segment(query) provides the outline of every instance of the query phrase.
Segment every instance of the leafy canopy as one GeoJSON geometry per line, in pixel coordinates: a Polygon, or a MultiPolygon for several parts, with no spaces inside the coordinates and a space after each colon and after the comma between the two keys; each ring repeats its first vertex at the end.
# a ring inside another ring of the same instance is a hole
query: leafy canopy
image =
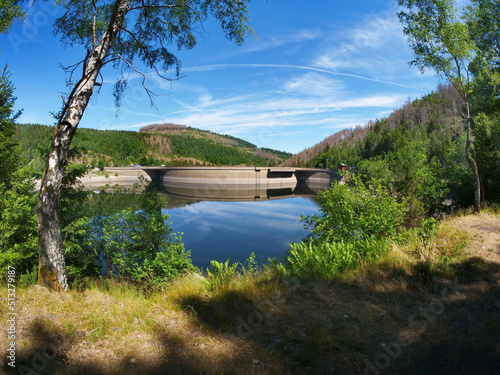
{"type": "Polygon", "coordinates": [[[15,19],[20,18],[21,20],[24,16],[24,13],[18,3],[18,0],[0,0],[0,34],[9,31],[15,19]]]}
{"type": "Polygon", "coordinates": [[[239,44],[243,42],[244,37],[253,32],[247,25],[247,0],[117,0],[113,1],[105,0],[88,1],[72,0],[57,0],[57,4],[65,9],[65,14],[55,21],[55,33],[60,35],[62,44],[67,46],[80,45],[92,52],[106,31],[117,4],[128,5],[124,21],[115,39],[104,60],[104,64],[111,63],[123,73],[115,86],[116,105],[120,105],[120,99],[127,85],[127,77],[124,73],[132,70],[145,76],[132,63],[138,58],[148,69],[154,69],[158,75],[166,79],[163,75],[166,70],[175,67],[176,75],[179,76],[181,63],[172,51],[176,49],[192,49],[196,43],[196,36],[202,33],[202,24],[212,15],[220,24],[227,38],[239,44]]]}
{"type": "Polygon", "coordinates": [[[437,74],[442,75],[460,90],[467,89],[470,82],[469,69],[468,65],[475,53],[475,46],[469,35],[466,25],[459,19],[457,10],[454,5],[452,0],[399,0],[398,5],[406,7],[404,11],[399,12],[398,16],[404,27],[403,31],[407,35],[410,46],[414,52],[414,60],[409,63],[418,68],[422,74],[428,69],[434,70],[437,74]]]}

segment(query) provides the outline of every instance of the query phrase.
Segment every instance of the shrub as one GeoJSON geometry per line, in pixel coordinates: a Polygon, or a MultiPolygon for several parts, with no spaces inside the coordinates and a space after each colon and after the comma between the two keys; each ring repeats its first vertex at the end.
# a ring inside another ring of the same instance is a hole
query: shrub
{"type": "Polygon", "coordinates": [[[162,213],[163,201],[148,187],[136,198],[135,194],[111,193],[100,193],[97,197],[93,197],[93,207],[85,215],[74,221],[66,228],[66,254],[68,273],[74,280],[89,276],[104,275],[110,278],[129,279],[152,286],[162,286],[171,278],[194,269],[190,259],[190,253],[185,251],[179,235],[174,233],[168,220],[168,215],[162,213]],[[124,204],[127,208],[123,209],[124,204]]]}
{"type": "Polygon", "coordinates": [[[331,188],[319,193],[318,198],[321,208],[322,216],[314,215],[308,218],[304,217],[302,219],[311,230],[311,237],[322,242],[356,241],[373,236],[378,238],[395,236],[402,223],[405,212],[405,202],[399,202],[390,194],[383,181],[372,178],[365,183],[358,175],[350,177],[345,185],[335,181],[331,188]]]}

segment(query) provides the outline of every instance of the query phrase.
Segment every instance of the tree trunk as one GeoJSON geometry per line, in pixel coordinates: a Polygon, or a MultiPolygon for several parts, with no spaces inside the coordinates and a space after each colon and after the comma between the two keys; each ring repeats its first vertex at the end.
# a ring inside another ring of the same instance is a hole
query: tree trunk
{"type": "Polygon", "coordinates": [[[93,47],[84,63],[84,71],[82,77],[69,97],[58,122],[54,130],[52,142],[47,161],[43,172],[38,203],[39,262],[38,283],[56,290],[67,290],[68,286],[64,255],[60,207],[59,205],[63,174],[67,165],[70,145],[73,137],[92,94],[94,85],[100,70],[104,63],[109,50],[122,25],[131,0],[117,0],[114,9],[108,28],[103,34],[98,44],[93,47]]]}
{"type": "Polygon", "coordinates": [[[473,174],[474,184],[474,214],[480,214],[481,185],[477,165],[475,161],[472,157],[470,153],[471,139],[471,120],[470,109],[468,101],[466,101],[467,116],[466,127],[466,133],[467,137],[466,142],[465,154],[467,162],[473,174]]]}

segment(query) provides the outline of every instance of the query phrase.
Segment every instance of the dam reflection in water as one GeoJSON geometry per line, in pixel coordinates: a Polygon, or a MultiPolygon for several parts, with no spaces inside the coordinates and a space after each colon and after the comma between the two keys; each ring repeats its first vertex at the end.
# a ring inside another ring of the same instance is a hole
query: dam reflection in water
{"type": "Polygon", "coordinates": [[[270,258],[277,258],[282,262],[290,243],[301,241],[308,233],[300,219],[302,215],[308,216],[319,213],[319,207],[315,200],[317,193],[330,185],[332,178],[320,179],[315,178],[303,181],[273,172],[273,179],[262,179],[250,184],[248,179],[234,184],[234,179],[229,183],[220,182],[215,184],[202,179],[184,180],[180,170],[173,170],[176,174],[175,178],[167,178],[168,172],[161,178],[156,180],[159,191],[170,198],[167,212],[170,216],[174,231],[183,233],[182,238],[186,249],[191,251],[191,257],[195,266],[206,268],[210,266],[210,260],[237,262],[243,263],[253,251],[260,265],[270,258]]]}

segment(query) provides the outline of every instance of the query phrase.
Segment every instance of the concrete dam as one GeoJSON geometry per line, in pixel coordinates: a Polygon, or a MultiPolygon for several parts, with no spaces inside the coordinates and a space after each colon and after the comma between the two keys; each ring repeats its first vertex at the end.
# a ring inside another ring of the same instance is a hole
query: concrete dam
{"type": "Polygon", "coordinates": [[[140,167],[143,171],[147,173],[160,191],[170,196],[190,199],[251,201],[256,200],[278,199],[296,196],[306,196],[315,197],[320,190],[324,190],[330,187],[333,181],[341,179],[337,170],[313,168],[261,167],[140,167]]]}

